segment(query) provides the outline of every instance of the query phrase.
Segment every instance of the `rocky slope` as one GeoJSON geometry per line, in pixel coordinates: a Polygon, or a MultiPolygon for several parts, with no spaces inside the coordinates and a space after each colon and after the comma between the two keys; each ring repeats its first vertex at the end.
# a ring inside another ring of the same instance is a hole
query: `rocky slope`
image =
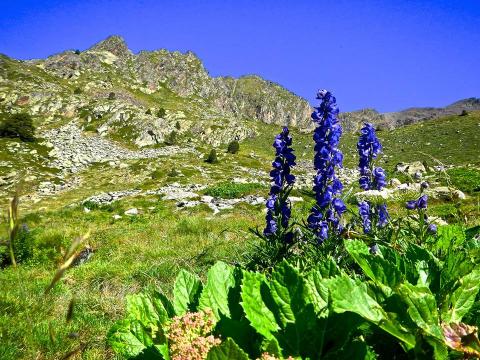
{"type": "MultiPolygon", "coordinates": [[[[0,113],[28,112],[36,117],[40,128],[58,127],[73,120],[85,131],[95,132],[102,136],[134,146],[141,147],[181,141],[190,143],[207,142],[214,146],[236,139],[242,139],[254,136],[256,132],[256,121],[291,126],[307,131],[313,128],[310,118],[311,108],[308,102],[276,84],[253,75],[238,78],[226,77],[211,77],[198,57],[191,52],[183,53],[165,50],[145,51],[133,54],[120,36],[112,36],[84,51],[67,51],[40,60],[18,61],[0,54],[0,113]]],[[[342,114],[345,131],[356,131],[365,120],[386,128],[393,128],[427,119],[459,113],[463,110],[480,110],[480,99],[472,98],[457,102],[444,108],[413,108],[398,112],[381,114],[371,108],[342,114]]]]}
{"type": "Polygon", "coordinates": [[[255,135],[255,121],[294,126],[307,130],[311,125],[309,120],[310,108],[308,102],[278,85],[255,76],[247,76],[237,79],[229,77],[210,77],[200,60],[191,52],[183,53],[164,50],[152,51],[142,51],[136,55],[131,52],[121,37],[112,36],[85,51],[66,51],[43,60],[19,61],[0,55],[0,111],[6,113],[26,111],[37,117],[40,127],[56,126],[68,121],[74,120],[79,123],[84,131],[93,131],[105,136],[140,147],[182,140],[190,142],[201,141],[217,146],[235,139],[242,139],[255,135]]]}

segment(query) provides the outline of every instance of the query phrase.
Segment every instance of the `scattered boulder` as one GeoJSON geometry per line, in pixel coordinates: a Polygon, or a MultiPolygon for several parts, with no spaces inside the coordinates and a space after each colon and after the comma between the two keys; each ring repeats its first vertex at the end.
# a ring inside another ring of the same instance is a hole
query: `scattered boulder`
{"type": "Polygon", "coordinates": [[[137,208],[133,208],[126,210],[124,213],[125,215],[130,216],[135,216],[139,214],[139,212],[137,208]]]}
{"type": "Polygon", "coordinates": [[[396,178],[392,178],[389,182],[389,185],[392,187],[397,187],[401,185],[402,184],[400,180],[396,178]]]}
{"type": "Polygon", "coordinates": [[[418,175],[416,175],[421,177],[425,172],[426,174],[426,169],[423,163],[419,161],[415,161],[411,163],[398,163],[395,167],[395,171],[401,173],[407,174],[411,176],[415,176],[418,172],[418,175]]]}
{"type": "Polygon", "coordinates": [[[460,190],[445,186],[442,186],[431,189],[429,192],[432,198],[442,200],[462,200],[466,199],[466,195],[461,191],[460,190]]]}

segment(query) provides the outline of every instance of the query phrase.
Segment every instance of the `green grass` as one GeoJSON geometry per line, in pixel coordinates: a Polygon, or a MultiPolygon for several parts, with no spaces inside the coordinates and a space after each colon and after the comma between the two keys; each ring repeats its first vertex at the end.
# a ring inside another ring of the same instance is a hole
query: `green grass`
{"type": "Polygon", "coordinates": [[[0,359],[58,358],[82,344],[86,345],[82,358],[89,359],[113,358],[112,354],[105,344],[105,335],[112,323],[122,315],[124,295],[148,288],[170,291],[173,279],[180,268],[187,268],[203,277],[205,269],[219,258],[229,262],[238,260],[243,252],[246,238],[250,236],[246,230],[262,220],[261,214],[253,208],[227,213],[212,218],[210,210],[175,211],[173,204],[160,202],[153,198],[139,198],[123,202],[117,211],[135,206],[142,210],[142,215],[131,218],[124,216],[121,220],[113,221],[111,212],[99,208],[85,214],[80,206],[59,211],[39,212],[26,218],[31,228],[37,228],[36,237],[43,238],[61,234],[69,240],[90,230],[92,231],[88,242],[95,250],[92,259],[84,265],[70,269],[51,293],[45,296],[43,292],[53,276],[56,262],[60,259],[61,248],[69,244],[59,240],[56,259],[34,258],[15,269],[10,267],[0,271],[0,344],[0,359]],[[66,324],[65,319],[66,309],[72,296],[76,299],[73,322],[66,324]],[[79,333],[78,339],[70,339],[67,335],[73,332],[79,333]]]}
{"type": "MultiPolygon", "coordinates": [[[[232,183],[231,179],[242,176],[254,182],[267,181],[273,155],[272,138],[281,130],[280,126],[255,123],[259,133],[258,137],[242,141],[237,155],[218,151],[219,163],[206,165],[203,158],[189,154],[181,154],[166,158],[125,161],[130,167],[122,169],[104,164],[97,164],[78,174],[82,181],[81,187],[35,203],[25,200],[21,205],[22,219],[32,231],[30,240],[34,248],[17,269],[9,267],[0,270],[0,359],[57,359],[85,343],[84,351],[75,356],[87,359],[112,359],[114,355],[105,343],[106,332],[114,321],[122,317],[125,295],[147,289],[158,289],[168,292],[179,269],[186,268],[204,277],[206,268],[217,260],[238,261],[253,239],[247,230],[252,227],[262,228],[264,219],[263,206],[239,205],[232,209],[213,216],[211,210],[205,207],[178,210],[173,202],[164,202],[155,197],[131,197],[104,207],[93,207],[91,212],[85,213],[79,201],[100,192],[130,189],[154,189],[172,182],[209,185],[204,194],[226,198],[237,198],[248,194],[267,195],[268,187],[259,183],[232,183]],[[42,295],[72,239],[89,231],[91,235],[88,242],[95,250],[92,259],[84,265],[70,269],[49,295],[42,295]],[[142,215],[132,218],[125,216],[115,222],[112,215],[119,214],[132,207],[137,207],[142,215]],[[73,321],[67,324],[64,318],[72,296],[76,299],[73,321]],[[265,177],[252,179],[241,167],[264,171],[265,177]],[[179,176],[168,176],[172,169],[177,169],[179,176]],[[70,339],[67,334],[78,333],[78,338],[70,339]]],[[[462,165],[460,169],[447,171],[452,183],[470,195],[463,203],[430,201],[429,213],[451,222],[467,221],[472,226],[480,222],[480,195],[475,190],[478,183],[480,113],[473,113],[465,117],[454,116],[378,133],[385,151],[380,163],[391,171],[398,161],[425,160],[435,165],[430,155],[447,164],[462,165]]],[[[302,134],[293,129],[293,143],[298,160],[311,161],[313,154],[312,134],[302,134]]],[[[45,164],[37,164],[27,153],[35,148],[30,148],[23,154],[0,153],[0,160],[14,164],[14,169],[20,169],[22,165],[40,170],[45,164]]],[[[355,167],[356,134],[345,134],[342,140],[346,166],[355,167]]],[[[303,197],[306,201],[294,204],[294,217],[298,220],[304,219],[314,201],[308,194],[295,190],[291,195],[303,197]]],[[[400,201],[389,203],[390,214],[405,217],[406,211],[400,201]]],[[[30,143],[35,147],[43,157],[46,150],[30,143]]],[[[348,208],[355,213],[357,207],[351,201],[348,208]]],[[[0,145],[16,140],[0,139],[0,145]]],[[[6,196],[0,210],[6,209],[6,196]]],[[[6,234],[1,226],[0,239],[6,234]]],[[[197,149],[206,153],[210,147],[197,149]]],[[[31,187],[25,187],[23,193],[31,191],[31,187]]]]}
{"type": "MultiPolygon", "coordinates": [[[[398,162],[424,161],[431,166],[440,164],[460,166],[469,164],[479,166],[480,162],[480,119],[480,112],[473,112],[466,116],[451,116],[419,123],[388,131],[381,131],[376,133],[382,142],[384,154],[381,159],[388,170],[392,170],[398,162]]],[[[356,138],[355,134],[346,134],[342,139],[342,148],[345,154],[345,164],[350,167],[354,167],[358,159],[354,158],[356,138]]]]}
{"type": "Polygon", "coordinates": [[[207,188],[204,192],[205,195],[222,198],[228,199],[239,198],[251,194],[255,193],[261,190],[265,192],[266,186],[261,184],[255,183],[233,183],[223,182],[207,188]]]}
{"type": "Polygon", "coordinates": [[[447,170],[447,174],[452,185],[457,188],[463,191],[471,194],[476,193],[480,193],[480,169],[459,168],[455,168],[447,170]]]}

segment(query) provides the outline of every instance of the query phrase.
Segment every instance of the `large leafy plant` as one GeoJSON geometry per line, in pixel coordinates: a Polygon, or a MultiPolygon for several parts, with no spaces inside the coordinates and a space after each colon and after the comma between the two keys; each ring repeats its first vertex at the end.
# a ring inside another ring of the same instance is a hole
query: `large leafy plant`
{"type": "Polygon", "coordinates": [[[480,355],[480,346],[476,334],[476,327],[462,324],[474,304],[479,289],[480,269],[474,261],[465,259],[461,269],[453,272],[449,260],[440,260],[428,251],[416,245],[409,246],[404,254],[381,245],[376,255],[371,254],[367,245],[357,240],[346,240],[345,247],[356,265],[362,270],[359,275],[346,273],[339,268],[331,258],[306,273],[285,261],[275,267],[269,276],[262,273],[243,270],[219,262],[209,270],[205,285],[193,274],[182,270],[175,283],[172,302],[160,293],[131,295],[127,299],[127,317],[114,325],[109,334],[109,342],[115,351],[128,357],[170,359],[173,344],[169,335],[173,320],[188,313],[211,312],[212,320],[211,334],[203,334],[219,340],[200,357],[208,359],[257,359],[267,353],[280,359],[289,357],[307,359],[334,358],[356,359],[416,357],[445,359],[452,352],[474,356],[480,355]]]}

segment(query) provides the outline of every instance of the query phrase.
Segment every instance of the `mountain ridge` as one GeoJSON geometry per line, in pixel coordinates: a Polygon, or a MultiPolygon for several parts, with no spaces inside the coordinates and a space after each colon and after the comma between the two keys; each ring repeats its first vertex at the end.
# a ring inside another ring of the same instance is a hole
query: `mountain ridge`
{"type": "MultiPolygon", "coordinates": [[[[0,111],[11,113],[25,111],[39,118],[40,125],[62,120],[78,122],[83,130],[91,131],[141,147],[157,145],[169,140],[173,133],[186,141],[203,141],[215,146],[234,140],[241,140],[256,135],[256,121],[272,124],[294,126],[305,132],[313,130],[314,125],[310,119],[311,105],[304,99],[278,84],[255,75],[246,75],[236,78],[229,76],[212,77],[198,56],[190,51],[182,52],[163,49],[133,53],[121,36],[112,35],[83,51],[69,50],[49,56],[45,59],[16,60],[5,55],[0,58],[0,111]]],[[[390,129],[441,116],[460,113],[464,110],[480,110],[480,98],[467,98],[441,108],[411,108],[396,112],[380,113],[374,109],[362,109],[357,111],[341,113],[340,117],[346,131],[357,131],[363,122],[372,122],[380,128],[390,129]]]]}

